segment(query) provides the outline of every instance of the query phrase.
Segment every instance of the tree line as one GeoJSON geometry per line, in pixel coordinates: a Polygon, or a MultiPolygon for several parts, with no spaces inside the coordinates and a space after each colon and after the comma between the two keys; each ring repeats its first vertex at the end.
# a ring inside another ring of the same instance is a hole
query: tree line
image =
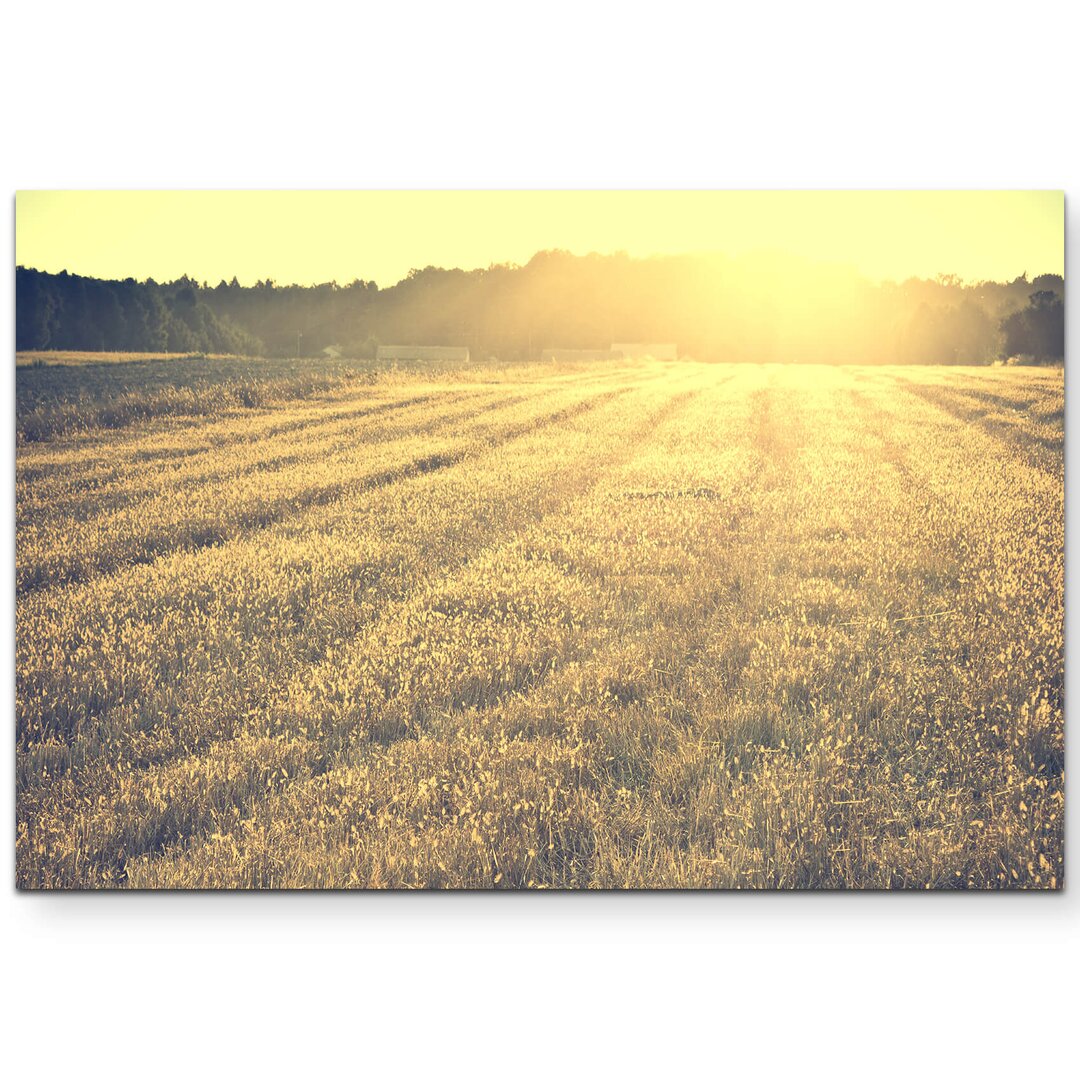
{"type": "Polygon", "coordinates": [[[20,267],[16,271],[16,350],[66,350],[89,351],[258,354],[263,348],[260,338],[215,313],[203,298],[206,290],[187,277],[163,285],[151,280],[105,281],[62,272],[56,275],[20,267]]]}
{"type": "Polygon", "coordinates": [[[385,290],[365,281],[282,286],[269,279],[244,287],[235,279],[212,286],[184,277],[171,283],[110,281],[17,268],[16,348],[20,349],[257,353],[272,356],[311,356],[330,346],[351,357],[373,356],[380,343],[468,345],[478,357],[493,355],[505,360],[536,358],[545,347],[603,349],[615,340],[676,342],[682,354],[705,360],[730,360],[885,363],[983,363],[1017,354],[1052,361],[1064,354],[1064,280],[1058,275],[1020,276],[1009,282],[965,282],[951,275],[872,284],[849,270],[778,257],[671,256],[636,259],[623,254],[579,256],[546,250],[522,266],[502,264],[471,271],[425,267],[385,290]]]}

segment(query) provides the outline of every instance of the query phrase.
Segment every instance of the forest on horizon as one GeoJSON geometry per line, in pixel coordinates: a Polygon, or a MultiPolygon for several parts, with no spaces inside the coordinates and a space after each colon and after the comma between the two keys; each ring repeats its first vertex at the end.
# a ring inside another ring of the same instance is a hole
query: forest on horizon
{"type": "Polygon", "coordinates": [[[1064,279],[1057,274],[1020,275],[1010,282],[965,282],[953,275],[875,284],[846,269],[769,256],[679,255],[635,259],[624,254],[576,256],[564,251],[543,251],[523,266],[504,264],[471,271],[425,267],[386,289],[358,279],[348,284],[280,285],[269,279],[244,287],[234,278],[211,286],[185,276],[173,282],[100,280],[63,271],[57,274],[16,267],[16,349],[240,354],[284,357],[316,355],[329,346],[350,357],[372,357],[380,344],[467,345],[475,356],[513,360],[535,358],[546,348],[606,349],[614,340],[676,342],[681,354],[708,361],[788,361],[858,363],[983,363],[1018,355],[1054,362],[1064,355],[1064,279]]]}

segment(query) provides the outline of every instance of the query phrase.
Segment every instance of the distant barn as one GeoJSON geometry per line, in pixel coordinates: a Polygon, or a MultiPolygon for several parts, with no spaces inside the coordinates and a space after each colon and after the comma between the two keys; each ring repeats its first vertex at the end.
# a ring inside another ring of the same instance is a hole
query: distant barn
{"type": "Polygon", "coordinates": [[[649,357],[661,360],[678,360],[678,352],[677,345],[672,343],[613,343],[610,352],[613,357],[621,357],[625,359],[632,359],[649,357]]]}
{"type": "Polygon", "coordinates": [[[343,354],[339,346],[328,346],[321,350],[322,356],[330,360],[335,360],[340,359],[343,354]]]}
{"type": "Polygon", "coordinates": [[[562,348],[550,348],[542,350],[542,361],[575,361],[606,360],[611,358],[611,350],[604,349],[594,350],[562,348]]]}
{"type": "Polygon", "coordinates": [[[377,351],[377,359],[382,360],[470,362],[470,348],[463,346],[384,345],[379,345],[377,351]]]}

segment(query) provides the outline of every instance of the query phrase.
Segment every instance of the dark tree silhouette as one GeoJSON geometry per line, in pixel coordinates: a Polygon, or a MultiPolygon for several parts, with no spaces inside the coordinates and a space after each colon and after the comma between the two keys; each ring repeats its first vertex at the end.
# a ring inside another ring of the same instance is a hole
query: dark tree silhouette
{"type": "Polygon", "coordinates": [[[1056,360],[1064,358],[1064,304],[1062,299],[1053,289],[1040,289],[1030,294],[1028,306],[1007,316],[1001,323],[1001,329],[1004,336],[1003,356],[1030,356],[1040,360],[1056,360]]]}
{"type": "Polygon", "coordinates": [[[258,353],[263,347],[256,337],[231,324],[226,317],[216,315],[200,298],[203,290],[186,278],[169,285],[159,285],[151,280],[141,283],[129,278],[122,281],[103,281],[62,272],[54,275],[19,267],[16,274],[16,349],[21,350],[63,349],[97,351],[109,351],[258,353]]]}

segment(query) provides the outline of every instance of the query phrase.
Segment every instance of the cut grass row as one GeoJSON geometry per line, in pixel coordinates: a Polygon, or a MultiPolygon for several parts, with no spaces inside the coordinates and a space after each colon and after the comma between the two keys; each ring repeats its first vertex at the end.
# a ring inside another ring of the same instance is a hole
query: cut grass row
{"type": "MultiPolygon", "coordinates": [[[[321,448],[352,431],[369,451],[408,445],[410,427],[474,414],[475,448],[437,470],[394,477],[380,487],[353,486],[326,505],[297,506],[264,529],[243,528],[216,547],[174,550],[143,566],[92,567],[85,582],[24,591],[18,602],[18,880],[26,886],[245,887],[1056,887],[1063,881],[1063,492],[1056,463],[1031,459],[1024,437],[1045,432],[1049,454],[1060,419],[1060,383],[1019,373],[900,372],[662,366],[513,380],[475,397],[432,396],[383,418],[304,417],[321,448]],[[1023,406],[1023,438],[1001,438],[999,410],[1023,406]]],[[[264,444],[271,474],[293,446],[284,429],[264,444]]],[[[176,492],[227,484],[223,470],[176,492]]]]}

